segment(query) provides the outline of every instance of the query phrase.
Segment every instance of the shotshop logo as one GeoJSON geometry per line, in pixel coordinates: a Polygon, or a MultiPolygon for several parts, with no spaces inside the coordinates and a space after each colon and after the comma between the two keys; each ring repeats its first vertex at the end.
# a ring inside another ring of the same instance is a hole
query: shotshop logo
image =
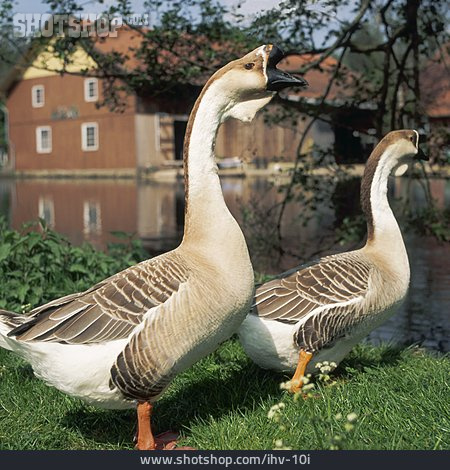
{"type": "Polygon", "coordinates": [[[116,16],[111,16],[106,14],[86,13],[75,15],[63,14],[17,13],[13,15],[13,31],[14,37],[72,37],[76,38],[85,37],[117,37],[117,30],[124,24],[128,24],[134,26],[149,26],[149,14],[137,14],[126,17],[116,16]]]}

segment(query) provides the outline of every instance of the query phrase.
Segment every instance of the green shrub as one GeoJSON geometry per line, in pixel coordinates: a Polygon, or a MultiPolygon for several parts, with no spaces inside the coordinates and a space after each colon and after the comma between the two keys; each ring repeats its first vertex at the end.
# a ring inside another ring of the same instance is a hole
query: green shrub
{"type": "Polygon", "coordinates": [[[88,243],[74,247],[66,238],[47,227],[43,221],[24,224],[20,231],[9,229],[5,220],[0,218],[0,308],[16,311],[28,311],[43,303],[67,294],[87,289],[97,282],[146,258],[146,254],[139,240],[132,240],[133,236],[122,233],[115,233],[121,242],[109,245],[106,253],[98,250],[88,243]]]}

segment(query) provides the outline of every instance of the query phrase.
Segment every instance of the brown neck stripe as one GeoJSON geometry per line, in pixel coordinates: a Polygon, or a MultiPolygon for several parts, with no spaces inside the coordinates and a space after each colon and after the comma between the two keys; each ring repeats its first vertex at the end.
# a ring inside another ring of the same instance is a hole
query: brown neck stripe
{"type": "Polygon", "coordinates": [[[393,144],[401,138],[407,137],[408,130],[400,130],[391,132],[384,137],[378,144],[372,152],[367,161],[361,183],[360,199],[362,210],[366,218],[367,224],[367,242],[373,241],[374,237],[374,225],[373,214],[371,204],[371,189],[374,176],[382,155],[386,151],[387,147],[393,144]]]}

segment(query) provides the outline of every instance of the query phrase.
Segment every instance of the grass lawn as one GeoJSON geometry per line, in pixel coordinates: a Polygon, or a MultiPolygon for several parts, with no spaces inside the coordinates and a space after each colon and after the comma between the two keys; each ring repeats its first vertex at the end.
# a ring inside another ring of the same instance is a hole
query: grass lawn
{"type": "MultiPolygon", "coordinates": [[[[157,404],[154,422],[155,431],[178,430],[182,435],[182,443],[200,449],[273,449],[277,439],[292,449],[329,449],[332,444],[340,448],[355,449],[450,449],[450,357],[434,355],[417,348],[400,350],[389,347],[358,346],[331,376],[331,386],[317,382],[311,398],[296,400],[278,386],[288,377],[273,372],[261,370],[246,357],[237,341],[233,339],[224,344],[220,349],[177,378],[157,404]],[[285,404],[278,422],[268,419],[268,410],[281,401],[285,404]],[[354,412],[358,417],[351,431],[345,417],[354,412]]],[[[135,423],[135,412],[101,410],[88,406],[49,387],[34,377],[30,367],[7,351],[0,350],[0,449],[131,449],[135,423]]]]}

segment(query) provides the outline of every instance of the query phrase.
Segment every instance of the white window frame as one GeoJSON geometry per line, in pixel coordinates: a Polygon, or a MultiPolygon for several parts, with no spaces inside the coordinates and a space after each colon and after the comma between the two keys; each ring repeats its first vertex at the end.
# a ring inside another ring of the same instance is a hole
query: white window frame
{"type": "Polygon", "coordinates": [[[82,150],[85,151],[97,151],[99,147],[99,136],[98,123],[96,122],[89,122],[81,124],[81,140],[82,150]],[[95,145],[93,146],[88,146],[87,137],[87,130],[90,126],[91,127],[95,128],[95,145]]]}
{"type": "Polygon", "coordinates": [[[86,236],[91,235],[97,235],[101,234],[102,228],[101,207],[100,202],[96,201],[89,200],[83,202],[83,231],[86,236]],[[94,210],[97,219],[91,223],[90,216],[91,209],[95,209],[94,210]]]}
{"type": "Polygon", "coordinates": [[[48,227],[53,228],[55,227],[55,214],[54,201],[51,196],[40,196],[38,203],[38,216],[43,219],[46,223],[48,227]],[[49,221],[45,216],[46,212],[49,216],[49,221]]]}
{"type": "Polygon", "coordinates": [[[96,78],[86,78],[84,81],[84,98],[86,102],[93,102],[98,101],[99,90],[98,79],[96,78]],[[94,87],[95,92],[94,96],[90,96],[90,86],[91,82],[95,84],[95,89],[94,87]]]}
{"type": "Polygon", "coordinates": [[[32,107],[35,108],[39,108],[44,106],[45,102],[45,89],[44,85],[40,84],[32,86],[31,90],[32,100],[32,107]],[[41,91],[42,101],[38,101],[37,96],[37,91],[39,90],[41,91]]]}
{"type": "Polygon", "coordinates": [[[45,154],[53,152],[52,151],[52,130],[51,126],[40,126],[36,127],[36,149],[37,153],[41,154],[45,154]],[[42,131],[48,131],[49,139],[48,138],[49,143],[49,147],[45,148],[42,145],[42,131]]]}

